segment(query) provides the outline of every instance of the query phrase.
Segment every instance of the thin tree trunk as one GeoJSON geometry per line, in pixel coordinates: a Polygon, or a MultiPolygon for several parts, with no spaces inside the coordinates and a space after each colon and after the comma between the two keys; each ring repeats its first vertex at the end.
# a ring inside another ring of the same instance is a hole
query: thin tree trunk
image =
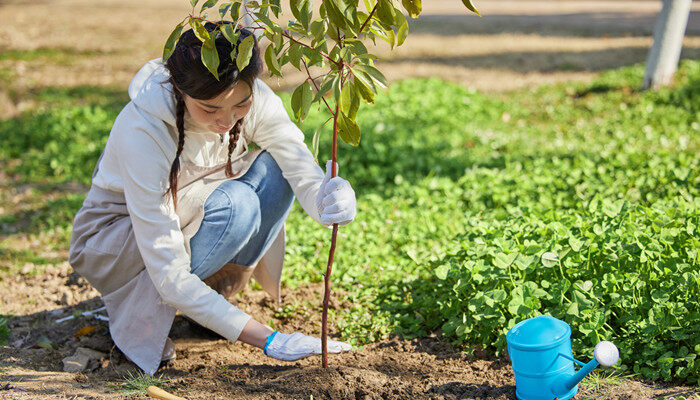
{"type": "Polygon", "coordinates": [[[691,0],[663,0],[662,9],[658,16],[654,31],[654,41],[647,58],[647,65],[642,89],[656,88],[670,84],[677,67],[682,47],[682,43],[690,12],[691,0]]]}
{"type": "MultiPolygon", "coordinates": [[[[326,272],[324,276],[324,281],[325,285],[324,292],[322,316],[322,332],[321,336],[322,344],[322,366],[325,370],[327,366],[327,313],[330,294],[330,280],[336,243],[338,228],[338,224],[333,224],[331,244],[326,272]]],[[[336,177],[337,149],[337,142],[338,128],[337,123],[339,112],[339,105],[336,105],[334,116],[332,150],[332,154],[331,177],[336,177]]]]}

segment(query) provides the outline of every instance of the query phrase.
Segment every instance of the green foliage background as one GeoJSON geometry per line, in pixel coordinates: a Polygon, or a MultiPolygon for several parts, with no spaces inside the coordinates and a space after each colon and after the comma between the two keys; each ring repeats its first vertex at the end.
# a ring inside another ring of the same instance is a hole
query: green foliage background
{"type": "MultiPolygon", "coordinates": [[[[675,87],[655,92],[638,92],[644,71],[642,65],[604,73],[595,82],[556,85],[489,96],[435,79],[398,81],[357,116],[364,136],[357,149],[343,143],[339,152],[340,175],[351,181],[359,199],[357,221],[340,229],[333,280],[352,306],[331,314],[344,338],[358,344],[379,340],[394,331],[410,337],[440,331],[450,340],[470,348],[476,346],[502,353],[505,349],[505,332],[519,320],[545,313],[570,323],[575,356],[586,361],[592,356],[593,345],[602,339],[615,341],[621,351],[621,371],[651,378],[697,381],[700,330],[698,248],[700,169],[700,61],[683,61],[675,87]]],[[[52,89],[37,94],[49,106],[0,123],[0,161],[20,184],[62,185],[74,181],[86,184],[116,115],[128,99],[112,91],[85,101],[78,90],[52,89]]],[[[311,222],[297,204],[287,223],[288,239],[284,284],[290,287],[323,280],[330,231],[311,222]]],[[[0,216],[2,233],[9,233],[21,221],[30,220],[29,232],[56,247],[67,247],[71,218],[80,206],[82,195],[68,194],[32,210],[0,216]]],[[[323,110],[312,108],[304,126],[309,144],[316,128],[325,120],[323,110]]],[[[320,147],[320,164],[330,157],[330,133],[323,132],[320,147]]],[[[34,255],[0,250],[17,265],[34,255]]],[[[287,105],[292,95],[282,95],[287,105]]]]}

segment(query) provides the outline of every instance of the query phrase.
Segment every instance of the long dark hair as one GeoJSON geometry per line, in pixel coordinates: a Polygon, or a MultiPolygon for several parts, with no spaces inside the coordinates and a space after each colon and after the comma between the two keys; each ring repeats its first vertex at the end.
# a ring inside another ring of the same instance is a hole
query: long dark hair
{"type": "MultiPolygon", "coordinates": [[[[254,43],[252,55],[249,64],[239,72],[235,62],[231,60],[231,52],[235,47],[216,29],[215,45],[219,56],[218,81],[204,65],[201,58],[201,49],[202,43],[195,35],[191,29],[181,35],[173,52],[165,64],[170,73],[169,81],[173,86],[173,92],[176,103],[176,124],[178,132],[178,139],[176,155],[171,167],[169,177],[169,187],[165,194],[171,193],[174,207],[177,208],[177,179],[180,168],[179,158],[182,152],[185,138],[184,129],[184,123],[185,103],[183,93],[198,100],[209,100],[219,95],[240,81],[247,83],[252,91],[255,78],[262,72],[262,63],[257,40],[250,30],[239,28],[240,32],[236,48],[246,36],[253,35],[254,43]]],[[[243,119],[239,119],[229,132],[228,159],[225,172],[228,177],[233,176],[231,164],[231,155],[236,146],[239,137],[243,119]]],[[[217,23],[206,22],[204,26],[207,31],[212,32],[221,24],[232,23],[228,21],[217,23]]]]}

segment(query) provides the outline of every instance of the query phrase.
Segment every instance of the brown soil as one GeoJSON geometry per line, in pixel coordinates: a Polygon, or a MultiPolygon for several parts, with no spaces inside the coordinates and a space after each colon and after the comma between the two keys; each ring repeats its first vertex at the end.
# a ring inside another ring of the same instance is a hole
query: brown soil
{"type": "MultiPolygon", "coordinates": [[[[312,357],[293,362],[282,362],[264,356],[260,350],[241,343],[231,343],[181,317],[177,317],[170,335],[176,346],[178,358],[158,371],[166,380],[161,387],[189,399],[313,399],[514,399],[514,380],[508,360],[479,351],[467,354],[434,337],[406,341],[396,336],[341,355],[330,355],[328,371],[320,368],[320,357],[312,357]]],[[[65,263],[48,267],[41,273],[20,274],[0,281],[0,299],[3,308],[18,316],[10,321],[10,346],[0,346],[0,399],[104,399],[143,398],[142,394],[127,395],[121,385],[127,373],[137,373],[137,368],[113,345],[104,322],[82,317],[61,323],[55,321],[74,312],[98,308],[102,304],[94,290],[65,263]],[[62,358],[72,354],[78,346],[92,348],[108,355],[88,365],[88,371],[74,374],[62,372],[62,358]],[[73,335],[86,326],[98,327],[91,334],[78,338],[73,335]],[[50,342],[55,348],[37,348],[37,342],[50,342]]],[[[298,331],[318,335],[321,285],[313,285],[293,290],[283,290],[282,305],[296,302],[301,305],[292,316],[279,314],[277,305],[262,292],[250,290],[238,296],[238,306],[262,321],[269,321],[282,331],[298,331]]],[[[599,375],[580,384],[580,398],[648,399],[684,393],[687,398],[700,393],[693,387],[653,385],[623,378],[603,378],[599,375]]],[[[331,310],[348,305],[337,302],[331,303],[331,310]]]]}

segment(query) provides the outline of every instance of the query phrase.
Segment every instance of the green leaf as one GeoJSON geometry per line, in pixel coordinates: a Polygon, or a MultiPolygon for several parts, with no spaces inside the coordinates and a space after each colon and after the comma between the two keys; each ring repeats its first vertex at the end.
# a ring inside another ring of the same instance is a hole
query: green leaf
{"type": "Polygon", "coordinates": [[[241,1],[232,1],[232,7],[230,11],[231,17],[233,22],[236,23],[240,17],[240,15],[241,1]]]}
{"type": "Polygon", "coordinates": [[[403,14],[400,10],[395,8],[395,18],[396,24],[398,28],[396,35],[397,39],[397,47],[403,44],[408,35],[409,30],[409,26],[407,20],[403,14]]]}
{"type": "Polygon", "coordinates": [[[221,27],[221,31],[222,33],[231,44],[235,47],[238,41],[238,39],[240,35],[240,31],[236,30],[235,29],[233,25],[234,24],[223,24],[221,27]]]}
{"type": "Polygon", "coordinates": [[[359,127],[356,122],[348,117],[341,111],[338,120],[338,134],[343,141],[353,146],[358,146],[360,139],[360,131],[359,127]]]}
{"type": "Polygon", "coordinates": [[[435,269],[435,274],[437,278],[442,280],[446,279],[448,273],[450,269],[450,265],[448,264],[442,264],[435,269]]]}
{"type": "Polygon", "coordinates": [[[308,114],[309,109],[312,103],[313,97],[312,90],[308,81],[306,81],[296,88],[292,95],[291,103],[293,112],[296,119],[298,123],[302,123],[308,114]]]}
{"type": "Polygon", "coordinates": [[[201,57],[203,63],[207,68],[214,76],[219,81],[218,75],[219,57],[214,43],[214,39],[210,37],[201,47],[201,57]]]}
{"type": "Polygon", "coordinates": [[[613,201],[607,199],[603,200],[603,205],[602,210],[604,214],[611,218],[617,217],[621,211],[624,205],[624,199],[616,200],[618,201],[613,201]]]}
{"type": "Polygon", "coordinates": [[[183,27],[182,23],[179,23],[171,33],[168,38],[164,47],[163,52],[162,58],[163,62],[167,61],[172,54],[178,41],[183,27]]]}
{"type": "Polygon", "coordinates": [[[49,339],[44,335],[41,335],[37,340],[36,346],[42,348],[54,350],[58,349],[58,346],[57,346],[49,339]]]}
{"type": "Polygon", "coordinates": [[[574,252],[579,252],[583,246],[584,245],[584,241],[578,239],[578,238],[571,236],[568,241],[570,246],[574,252]]]}
{"type": "Polygon", "coordinates": [[[298,20],[303,26],[306,31],[309,31],[309,26],[310,20],[312,16],[312,12],[309,0],[304,0],[301,5],[299,11],[299,15],[298,20]]]}
{"type": "Polygon", "coordinates": [[[559,258],[556,253],[550,252],[546,252],[541,255],[541,260],[544,266],[548,268],[552,268],[558,264],[559,260],[559,258]]]}
{"type": "Polygon", "coordinates": [[[300,0],[289,0],[290,8],[294,17],[297,21],[300,21],[301,19],[300,0]]]}
{"type": "Polygon", "coordinates": [[[359,97],[360,95],[357,91],[354,83],[349,81],[343,87],[341,91],[340,102],[340,108],[349,118],[354,120],[357,114],[359,108],[360,102],[359,97]]]}
{"type": "Polygon", "coordinates": [[[323,124],[316,129],[313,136],[312,141],[312,150],[314,157],[314,158],[318,163],[318,156],[320,141],[320,134],[322,130],[328,121],[325,121],[327,122],[323,124]]]}
{"type": "Polygon", "coordinates": [[[318,101],[327,93],[332,89],[333,81],[333,79],[326,79],[321,85],[314,98],[312,102],[316,102],[318,101]]]}
{"type": "Polygon", "coordinates": [[[579,316],[579,307],[577,302],[571,302],[566,311],[566,314],[575,316],[579,316]]]}
{"type": "Polygon", "coordinates": [[[268,0],[268,2],[271,6],[271,9],[275,17],[279,17],[279,14],[281,10],[281,1],[279,0],[268,0]]]}
{"type": "MultiPolygon", "coordinates": [[[[258,21],[262,22],[263,26],[267,32],[273,31],[276,25],[275,23],[271,21],[266,12],[265,12],[259,11],[261,12],[254,13],[258,21]]],[[[265,11],[268,9],[264,9],[265,11]]]]}
{"type": "Polygon", "coordinates": [[[236,65],[241,72],[249,63],[252,55],[254,44],[255,44],[253,35],[251,34],[242,40],[238,47],[238,53],[236,57],[236,65]]]}
{"type": "Polygon", "coordinates": [[[353,54],[358,55],[362,54],[366,54],[368,51],[365,45],[359,40],[350,38],[346,38],[345,41],[345,47],[351,50],[353,54]]]}
{"type": "Polygon", "coordinates": [[[219,1],[217,0],[207,0],[202,6],[202,7],[200,10],[200,12],[212,7],[219,1]]]}
{"type": "Polygon", "coordinates": [[[275,53],[273,45],[268,45],[265,54],[265,59],[269,72],[273,75],[281,76],[280,67],[277,57],[275,53]]]}
{"type": "Polygon", "coordinates": [[[278,52],[282,50],[283,42],[284,38],[281,31],[280,32],[276,32],[274,33],[274,37],[272,41],[276,50],[278,52]]]}
{"type": "Polygon", "coordinates": [[[342,86],[342,81],[340,75],[336,75],[333,79],[332,84],[332,88],[333,92],[334,100],[337,104],[339,104],[341,100],[340,101],[342,86]]]}
{"type": "Polygon", "coordinates": [[[380,22],[384,25],[388,26],[391,25],[395,25],[395,19],[394,8],[389,0],[378,0],[377,8],[375,14],[380,22]]]}
{"type": "Polygon", "coordinates": [[[326,29],[325,20],[319,19],[310,24],[310,30],[314,37],[312,42],[312,46],[315,46],[324,39],[326,29]]]}
{"type": "Polygon", "coordinates": [[[189,18],[189,24],[193,31],[196,37],[203,43],[207,42],[211,38],[210,34],[202,24],[200,20],[192,17],[189,18]]]}
{"type": "Polygon", "coordinates": [[[396,43],[396,36],[393,30],[391,29],[381,29],[378,31],[373,30],[371,31],[377,34],[377,35],[388,43],[389,43],[392,50],[395,47],[396,43]]]}
{"type": "Polygon", "coordinates": [[[416,18],[418,17],[422,10],[422,0],[402,0],[402,3],[404,7],[411,17],[412,18],[416,18]]]}
{"type": "Polygon", "coordinates": [[[498,253],[494,255],[493,262],[496,267],[504,269],[508,268],[515,260],[519,253],[503,254],[505,253],[498,253]]]}
{"type": "Polygon", "coordinates": [[[331,24],[335,27],[342,29],[346,28],[346,22],[345,18],[340,10],[336,6],[333,1],[325,1],[321,4],[323,8],[324,6],[331,24]]]}
{"type": "Polygon", "coordinates": [[[535,262],[536,258],[535,256],[528,256],[520,255],[515,261],[514,263],[519,270],[526,270],[531,265],[535,262]]]}
{"type": "Polygon", "coordinates": [[[373,91],[371,87],[371,83],[367,82],[367,78],[359,74],[354,74],[354,82],[358,92],[362,98],[368,103],[373,104],[375,96],[373,91]]]}
{"type": "Polygon", "coordinates": [[[219,13],[221,18],[223,19],[229,11],[232,5],[231,3],[224,3],[226,4],[222,4],[219,8],[219,13]]]}
{"type": "Polygon", "coordinates": [[[475,13],[480,16],[482,16],[481,15],[477,9],[473,5],[471,0],[462,0],[463,4],[471,11],[475,13]]]}
{"type": "Polygon", "coordinates": [[[301,58],[302,56],[301,45],[295,43],[291,43],[288,50],[289,60],[292,65],[297,69],[301,70],[301,58]]]}
{"type": "Polygon", "coordinates": [[[195,7],[199,0],[190,0],[191,6],[194,7],[195,7]]]}
{"type": "Polygon", "coordinates": [[[370,65],[360,64],[354,68],[365,73],[370,77],[375,85],[384,88],[388,87],[388,83],[384,75],[376,68],[370,65]]]}

